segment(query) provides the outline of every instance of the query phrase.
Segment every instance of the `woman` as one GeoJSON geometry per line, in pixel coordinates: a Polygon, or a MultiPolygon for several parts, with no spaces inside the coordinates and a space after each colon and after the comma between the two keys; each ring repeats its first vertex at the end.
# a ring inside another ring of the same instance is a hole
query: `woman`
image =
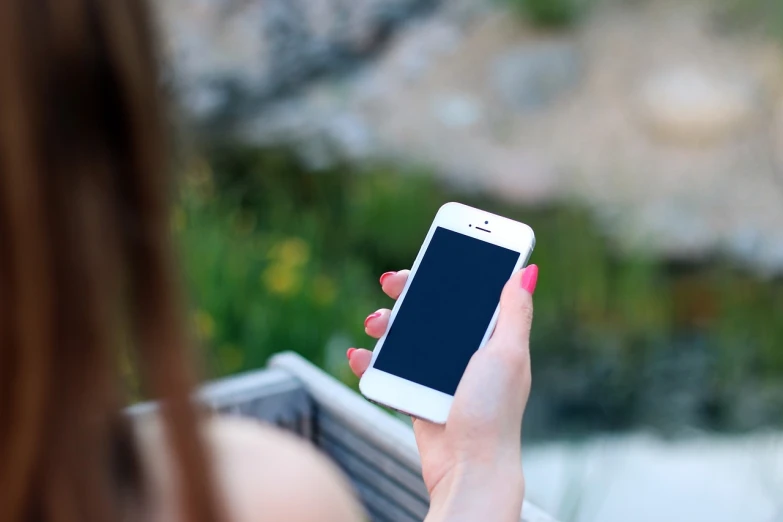
{"type": "MultiPolygon", "coordinates": [[[[168,235],[170,183],[149,11],[142,0],[5,0],[0,3],[0,522],[93,522],[143,520],[213,522],[361,520],[362,514],[343,477],[309,446],[268,428],[242,422],[201,418],[188,399],[195,379],[182,320],[174,256],[168,235]],[[120,367],[134,366],[142,396],[163,401],[159,418],[132,426],[120,411],[129,398],[120,367]]],[[[500,321],[490,344],[473,358],[458,391],[449,423],[444,427],[418,421],[414,424],[433,505],[428,520],[517,520],[524,486],[519,461],[520,424],[530,385],[527,343],[537,269],[532,267],[512,278],[503,293],[500,321]]],[[[396,298],[405,281],[406,271],[384,277],[383,291],[396,298]]],[[[356,350],[349,353],[351,368],[359,375],[368,365],[369,351],[356,350]]],[[[388,310],[367,322],[367,332],[377,337],[386,329],[388,310]]]]}

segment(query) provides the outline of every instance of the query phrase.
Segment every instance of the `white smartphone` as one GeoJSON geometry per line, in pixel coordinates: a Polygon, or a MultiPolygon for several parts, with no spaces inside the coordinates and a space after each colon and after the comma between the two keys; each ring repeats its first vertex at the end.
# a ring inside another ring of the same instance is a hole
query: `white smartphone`
{"type": "Polygon", "coordinates": [[[487,342],[495,326],[502,289],[512,274],[527,264],[535,244],[534,231],[527,225],[458,203],[449,203],[440,208],[418,254],[405,287],[391,313],[387,332],[376,344],[370,366],[361,378],[359,386],[362,394],[370,400],[407,414],[441,424],[446,422],[456,389],[472,355],[487,342]]]}

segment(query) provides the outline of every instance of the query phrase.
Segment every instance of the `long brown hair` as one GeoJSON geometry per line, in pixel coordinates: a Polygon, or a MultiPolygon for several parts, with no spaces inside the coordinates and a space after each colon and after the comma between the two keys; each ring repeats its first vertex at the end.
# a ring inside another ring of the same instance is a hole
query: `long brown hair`
{"type": "Polygon", "coordinates": [[[215,522],[219,515],[194,411],[188,399],[193,373],[188,358],[168,228],[170,183],[156,70],[158,66],[147,5],[141,0],[0,0],[0,522],[94,522],[144,517],[144,471],[136,454],[132,430],[120,412],[127,398],[118,367],[121,360],[135,361],[145,396],[162,399],[167,438],[178,473],[181,508],[185,521],[215,522]]]}

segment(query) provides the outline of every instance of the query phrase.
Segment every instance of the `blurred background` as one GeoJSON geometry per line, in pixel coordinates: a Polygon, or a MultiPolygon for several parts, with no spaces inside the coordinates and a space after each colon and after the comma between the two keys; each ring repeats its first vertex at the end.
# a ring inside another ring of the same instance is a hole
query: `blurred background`
{"type": "Polygon", "coordinates": [[[539,238],[532,261],[541,266],[532,343],[534,385],[524,430],[527,497],[564,521],[783,521],[783,159],[783,2],[776,0],[158,0],[168,85],[177,103],[181,194],[171,222],[181,244],[192,301],[192,323],[216,376],[262,367],[270,354],[288,349],[298,352],[353,387],[356,383],[344,361],[347,346],[374,346],[363,332],[362,319],[377,308],[391,306],[377,284],[380,273],[410,266],[439,205],[455,200],[530,223],[539,238]]]}

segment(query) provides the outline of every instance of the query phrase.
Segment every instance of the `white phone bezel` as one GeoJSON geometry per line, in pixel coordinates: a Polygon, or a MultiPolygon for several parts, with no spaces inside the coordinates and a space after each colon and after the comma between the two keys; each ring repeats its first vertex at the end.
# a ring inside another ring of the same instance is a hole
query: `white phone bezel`
{"type": "MultiPolygon", "coordinates": [[[[399,309],[403,305],[408,289],[415,278],[418,267],[429,245],[435,230],[439,227],[457,232],[476,239],[507,248],[521,254],[509,277],[526,264],[535,245],[535,237],[532,229],[528,225],[461,204],[452,202],[444,205],[440,208],[429,230],[412,267],[408,280],[400,296],[393,307],[389,320],[389,329],[391,328],[399,309]]],[[[363,395],[370,400],[410,415],[441,424],[445,423],[453,400],[452,396],[377,369],[374,365],[386,339],[385,335],[378,340],[374,349],[371,364],[360,380],[359,387],[363,395]]],[[[485,345],[494,329],[498,314],[497,307],[479,348],[485,345]]]]}

